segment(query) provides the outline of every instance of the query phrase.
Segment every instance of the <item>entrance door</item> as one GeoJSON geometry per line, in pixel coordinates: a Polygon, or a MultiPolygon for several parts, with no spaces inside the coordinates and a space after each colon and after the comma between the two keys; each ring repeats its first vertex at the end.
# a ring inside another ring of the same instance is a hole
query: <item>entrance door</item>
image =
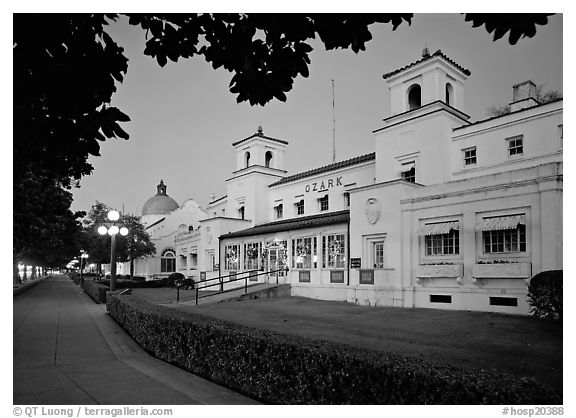
{"type": "Polygon", "coordinates": [[[270,248],[268,251],[268,271],[273,272],[268,275],[268,279],[269,283],[276,283],[276,277],[283,278],[285,274],[284,267],[285,267],[284,260],[284,249],[280,248],[270,248]],[[281,270],[276,273],[275,270],[281,270]]]}

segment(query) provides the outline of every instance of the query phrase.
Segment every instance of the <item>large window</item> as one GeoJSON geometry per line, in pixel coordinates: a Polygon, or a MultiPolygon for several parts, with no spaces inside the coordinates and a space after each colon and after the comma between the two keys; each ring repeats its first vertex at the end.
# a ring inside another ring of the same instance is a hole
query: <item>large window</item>
{"type": "Polygon", "coordinates": [[[523,137],[522,135],[507,139],[508,150],[508,154],[510,157],[522,155],[523,153],[523,137]]]}
{"type": "Polygon", "coordinates": [[[317,241],[316,237],[306,237],[304,238],[292,239],[292,268],[301,269],[317,268],[317,241]]]}
{"type": "Polygon", "coordinates": [[[240,266],[240,244],[235,244],[233,245],[225,245],[225,270],[238,270],[240,266]]]}
{"type": "Polygon", "coordinates": [[[508,215],[510,216],[487,217],[482,219],[480,227],[482,234],[482,240],[484,253],[488,254],[501,253],[514,253],[526,251],[526,226],[525,215],[508,215]]]}
{"type": "Polygon", "coordinates": [[[323,268],[346,268],[345,238],[345,234],[333,234],[333,235],[322,236],[323,250],[323,268]]]}
{"type": "Polygon", "coordinates": [[[170,273],[176,271],[176,258],[174,250],[170,249],[167,249],[162,252],[161,257],[161,273],[170,273]]]}
{"type": "Polygon", "coordinates": [[[442,255],[455,255],[459,254],[459,232],[455,230],[451,230],[449,233],[432,235],[425,236],[425,256],[442,255]]]}
{"type": "Polygon", "coordinates": [[[244,252],[245,256],[244,261],[244,270],[255,270],[259,268],[259,263],[261,248],[261,243],[249,243],[244,245],[244,252]]]}
{"type": "Polygon", "coordinates": [[[525,225],[518,225],[517,229],[505,230],[483,231],[483,235],[484,253],[501,253],[526,252],[526,238],[525,225]]]}

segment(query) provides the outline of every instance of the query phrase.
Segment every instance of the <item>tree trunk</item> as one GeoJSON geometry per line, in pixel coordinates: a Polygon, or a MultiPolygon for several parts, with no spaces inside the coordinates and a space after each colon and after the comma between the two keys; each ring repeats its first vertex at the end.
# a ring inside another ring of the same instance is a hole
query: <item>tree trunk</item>
{"type": "Polygon", "coordinates": [[[132,256],[130,256],[130,280],[133,280],[134,278],[134,260],[132,256]]]}
{"type": "Polygon", "coordinates": [[[27,282],[27,265],[24,265],[23,275],[22,280],[23,282],[27,282]]]}
{"type": "Polygon", "coordinates": [[[36,278],[36,270],[37,268],[34,264],[32,267],[31,278],[31,280],[35,280],[36,278]]]}
{"type": "Polygon", "coordinates": [[[22,281],[22,279],[20,277],[18,267],[18,262],[15,260],[14,259],[13,266],[13,279],[14,283],[21,283],[22,281]]]}

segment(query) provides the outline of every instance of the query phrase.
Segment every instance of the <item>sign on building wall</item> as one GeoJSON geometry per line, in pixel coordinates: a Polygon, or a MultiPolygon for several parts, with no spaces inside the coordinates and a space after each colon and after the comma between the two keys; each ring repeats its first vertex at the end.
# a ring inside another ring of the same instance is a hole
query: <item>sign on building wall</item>
{"type": "Polygon", "coordinates": [[[361,268],[361,258],[351,258],[350,261],[350,267],[353,269],[357,269],[361,268]]]}
{"type": "Polygon", "coordinates": [[[331,188],[339,186],[343,186],[342,180],[342,176],[328,179],[327,180],[323,180],[319,182],[315,182],[305,185],[305,193],[317,191],[319,192],[326,191],[331,188]]]}

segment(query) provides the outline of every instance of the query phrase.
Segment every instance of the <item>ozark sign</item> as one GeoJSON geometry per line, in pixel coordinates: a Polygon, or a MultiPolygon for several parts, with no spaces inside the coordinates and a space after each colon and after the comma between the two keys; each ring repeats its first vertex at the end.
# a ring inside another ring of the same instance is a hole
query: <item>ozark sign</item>
{"type": "Polygon", "coordinates": [[[331,188],[343,185],[342,180],[342,176],[328,179],[320,182],[315,182],[305,185],[305,192],[307,193],[312,191],[316,191],[320,192],[325,191],[331,188]]]}

